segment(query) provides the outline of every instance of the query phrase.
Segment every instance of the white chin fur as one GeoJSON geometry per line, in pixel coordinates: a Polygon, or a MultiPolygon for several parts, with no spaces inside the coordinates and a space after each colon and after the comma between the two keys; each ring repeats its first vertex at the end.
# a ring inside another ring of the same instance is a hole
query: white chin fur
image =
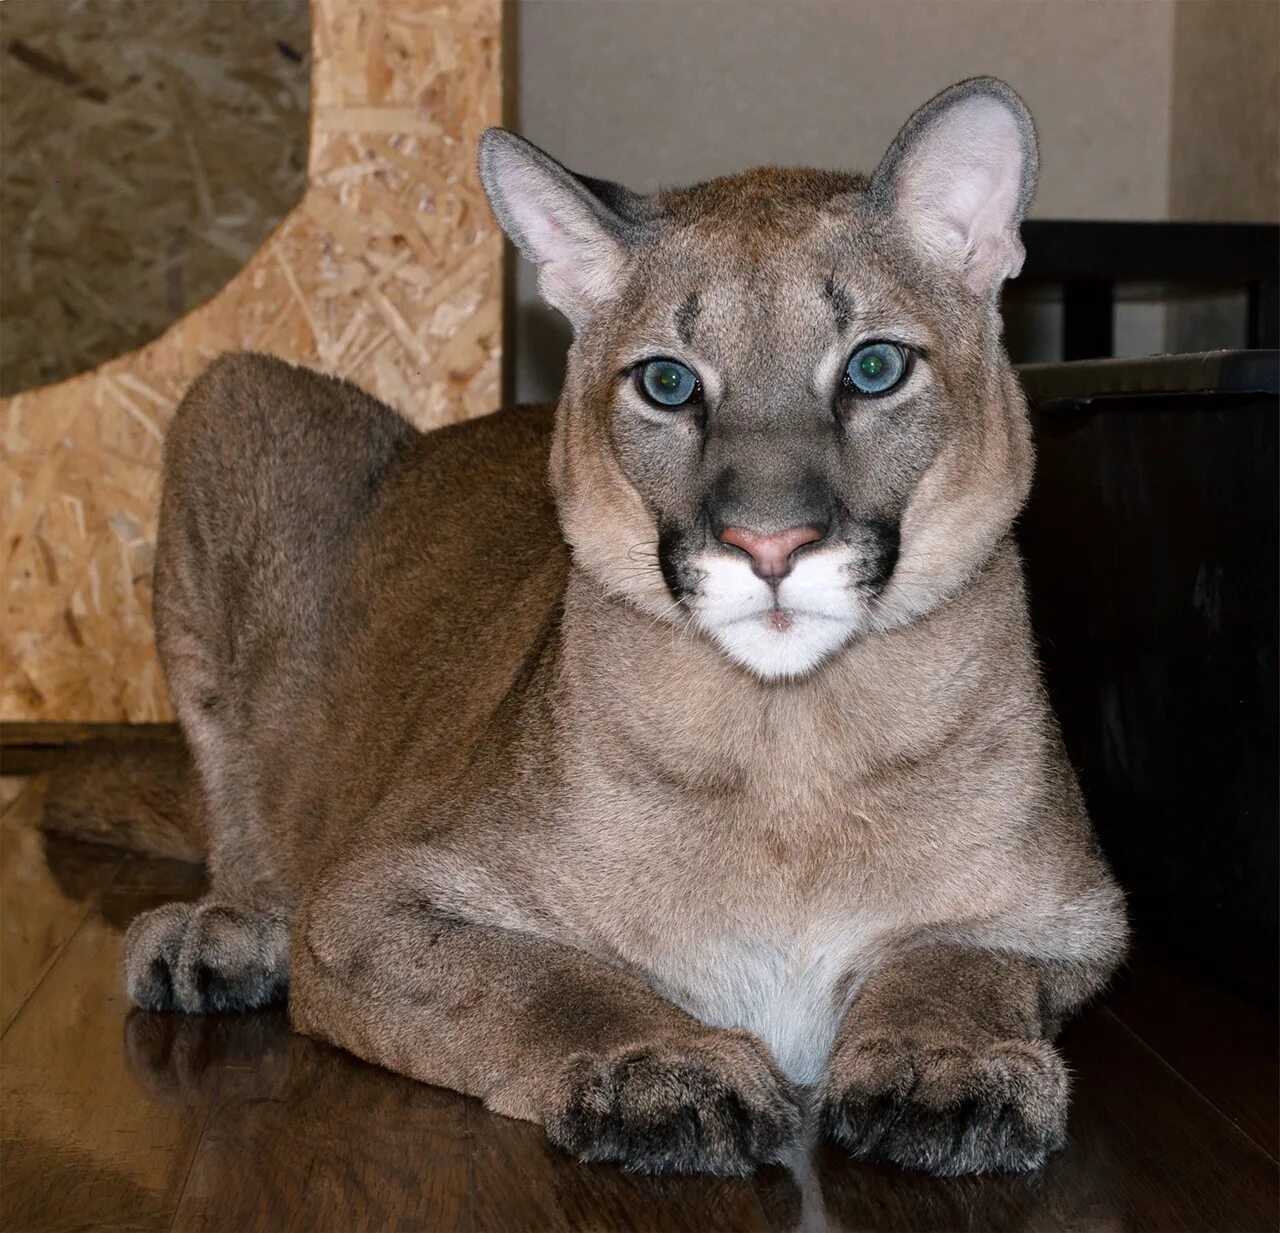
{"type": "Polygon", "coordinates": [[[845,550],[827,549],[802,556],[778,588],[776,599],[772,588],[754,573],[746,558],[705,551],[692,564],[702,573],[691,607],[701,628],[706,631],[729,657],[765,680],[803,676],[869,625],[869,613],[847,574],[853,555],[845,550]]]}

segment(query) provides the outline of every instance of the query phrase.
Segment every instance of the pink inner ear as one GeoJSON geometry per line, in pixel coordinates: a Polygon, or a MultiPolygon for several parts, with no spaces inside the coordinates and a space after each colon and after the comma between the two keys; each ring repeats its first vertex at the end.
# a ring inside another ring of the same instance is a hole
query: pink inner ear
{"type": "Polygon", "coordinates": [[[555,260],[561,255],[566,239],[564,231],[554,218],[540,207],[536,207],[533,212],[526,227],[529,243],[539,255],[539,259],[547,261],[555,260]]]}
{"type": "Polygon", "coordinates": [[[980,97],[956,105],[923,135],[900,173],[899,210],[921,244],[937,258],[963,265],[965,282],[977,293],[985,292],[993,282],[1015,274],[1021,263],[1021,247],[1015,235],[1026,153],[1017,123],[1001,102],[980,97]]]}
{"type": "Polygon", "coordinates": [[[539,263],[557,259],[564,242],[564,232],[536,191],[528,191],[523,183],[517,180],[514,192],[509,200],[513,211],[519,221],[528,245],[533,251],[539,263]]]}
{"type": "Polygon", "coordinates": [[[571,262],[572,255],[568,237],[564,229],[550,216],[539,213],[528,229],[529,242],[538,254],[542,280],[551,280],[565,293],[571,292],[572,276],[571,262]]]}
{"type": "Polygon", "coordinates": [[[573,189],[546,178],[540,169],[513,168],[503,184],[506,204],[515,219],[526,251],[539,267],[539,286],[543,299],[566,314],[576,326],[610,293],[622,265],[622,254],[616,242],[573,189]]]}

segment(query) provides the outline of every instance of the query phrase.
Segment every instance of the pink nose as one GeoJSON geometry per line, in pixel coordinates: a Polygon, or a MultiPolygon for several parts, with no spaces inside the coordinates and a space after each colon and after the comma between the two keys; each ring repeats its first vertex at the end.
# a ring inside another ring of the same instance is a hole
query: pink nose
{"type": "Polygon", "coordinates": [[[772,582],[780,581],[790,572],[792,555],[803,545],[824,539],[824,532],[810,526],[798,526],[784,531],[770,534],[759,534],[740,527],[728,527],[717,536],[721,542],[735,546],[747,552],[752,559],[754,572],[763,579],[772,582]]]}

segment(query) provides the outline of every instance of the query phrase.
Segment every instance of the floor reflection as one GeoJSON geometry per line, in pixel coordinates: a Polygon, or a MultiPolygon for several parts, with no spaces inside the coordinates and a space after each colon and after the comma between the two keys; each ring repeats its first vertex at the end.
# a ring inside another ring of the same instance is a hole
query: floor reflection
{"type": "MultiPolygon", "coordinates": [[[[170,1106],[216,1105],[240,1112],[231,1118],[240,1129],[203,1163],[202,1190],[215,1194],[240,1184],[256,1153],[278,1147],[264,1141],[263,1113],[248,1111],[267,1102],[276,1108],[266,1121],[279,1129],[292,1119],[291,1144],[330,1142],[332,1124],[341,1124],[345,1150],[375,1172],[388,1125],[422,1113],[435,1122],[447,1105],[462,1132],[457,1147],[521,1174],[531,1192],[545,1185],[557,1199],[602,1215],[612,1209],[643,1204],[658,1215],[668,1203],[678,1215],[694,1190],[718,1190],[718,1204],[728,1204],[752,1189],[770,1227],[803,1233],[893,1229],[1002,1232],[1065,1227],[1104,1231],[1126,1227],[1098,1184],[1096,1154],[1073,1146],[1040,1174],[936,1179],[888,1167],[856,1164],[834,1146],[809,1147],[785,1168],[763,1169],[750,1184],[731,1179],[637,1178],[608,1166],[580,1166],[543,1145],[539,1129],[487,1113],[477,1102],[405,1080],[291,1032],[284,1011],[215,1016],[186,1016],[133,1010],[124,1021],[124,1053],[130,1073],[145,1099],[170,1106]],[[577,1185],[583,1193],[564,1198],[577,1185]]],[[[287,1188],[275,1201],[289,1203],[287,1188]]]]}

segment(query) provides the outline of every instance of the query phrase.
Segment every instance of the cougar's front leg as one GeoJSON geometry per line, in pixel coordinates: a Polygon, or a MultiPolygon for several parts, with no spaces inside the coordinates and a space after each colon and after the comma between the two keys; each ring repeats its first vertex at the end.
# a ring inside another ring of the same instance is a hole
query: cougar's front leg
{"type": "Polygon", "coordinates": [[[781,1160],[802,1132],[801,1100],[758,1039],[748,1033],[709,1028],[658,996],[645,982],[584,952],[534,935],[463,920],[438,908],[407,880],[382,886],[366,873],[332,887],[304,907],[295,926],[290,1008],[295,1027],[414,1078],[478,1096],[495,1112],[543,1124],[552,1142],[586,1161],[616,1161],[635,1170],[746,1174],[758,1163],[781,1160]]]}
{"type": "Polygon", "coordinates": [[[860,1158],[884,1160],[941,1174],[1034,1169],[1064,1143],[1069,1084],[1065,1067],[1050,1041],[1062,1016],[1089,995],[1106,975],[1081,967],[1046,963],[1027,956],[955,945],[927,945],[889,961],[866,981],[844,1020],[819,1093],[822,1131],[860,1158]]]}

